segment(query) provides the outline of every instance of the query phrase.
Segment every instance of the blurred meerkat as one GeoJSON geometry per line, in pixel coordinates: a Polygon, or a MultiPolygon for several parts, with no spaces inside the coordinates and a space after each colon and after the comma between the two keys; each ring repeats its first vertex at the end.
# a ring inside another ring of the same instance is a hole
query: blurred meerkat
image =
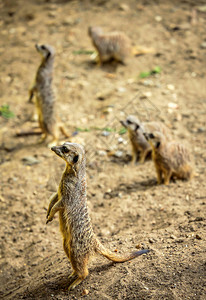
{"type": "Polygon", "coordinates": [[[98,64],[100,65],[104,62],[108,61],[112,59],[122,63],[125,63],[127,58],[131,55],[137,55],[154,52],[154,49],[139,47],[139,50],[134,48],[132,48],[130,39],[122,32],[117,31],[106,33],[104,33],[101,27],[91,27],[91,25],[88,29],[88,33],[92,40],[92,42],[98,53],[98,64]]]}
{"type": "Polygon", "coordinates": [[[123,126],[128,130],[128,133],[132,148],[132,162],[134,165],[137,161],[137,160],[139,156],[139,162],[143,164],[145,160],[149,153],[151,153],[152,149],[151,145],[149,144],[144,135],[144,132],[151,132],[158,131],[163,133],[167,140],[168,138],[169,140],[169,130],[163,123],[159,122],[143,122],[141,123],[139,119],[135,116],[133,115],[129,115],[125,121],[120,121],[123,126]]]}
{"type": "Polygon", "coordinates": [[[69,278],[76,276],[77,278],[73,281],[69,287],[69,290],[73,289],[87,277],[88,273],[88,263],[90,258],[96,253],[101,255],[114,262],[126,262],[150,251],[145,249],[146,250],[135,251],[129,254],[123,254],[119,255],[111,251],[102,245],[94,233],[88,211],[87,204],[86,177],[86,160],[84,148],[79,144],[67,142],[60,146],[54,146],[50,149],[53,151],[66,162],[66,167],[59,185],[58,192],[54,194],[51,198],[47,213],[47,223],[53,220],[55,214],[59,211],[59,219],[60,227],[63,237],[63,246],[66,254],[72,265],[73,271],[69,278]]]}
{"type": "Polygon", "coordinates": [[[145,133],[145,136],[149,142],[152,148],[152,158],[154,162],[157,174],[157,178],[158,184],[161,184],[163,180],[165,185],[169,184],[171,177],[175,177],[181,179],[190,180],[193,176],[193,165],[190,153],[186,147],[182,144],[178,142],[174,141],[168,142],[163,134],[159,132],[155,132],[151,133],[145,133]]]}
{"type": "Polygon", "coordinates": [[[37,110],[39,125],[42,131],[42,136],[39,142],[43,142],[50,134],[53,138],[51,144],[55,144],[57,141],[59,136],[58,129],[60,129],[65,136],[69,137],[64,128],[62,124],[58,123],[57,120],[55,102],[55,98],[52,85],[53,73],[53,65],[55,53],[54,48],[49,45],[35,45],[36,49],[40,54],[42,56],[42,60],[40,65],[38,68],[36,76],[34,85],[29,92],[29,102],[31,102],[34,95],[37,97],[35,102],[37,110]]]}

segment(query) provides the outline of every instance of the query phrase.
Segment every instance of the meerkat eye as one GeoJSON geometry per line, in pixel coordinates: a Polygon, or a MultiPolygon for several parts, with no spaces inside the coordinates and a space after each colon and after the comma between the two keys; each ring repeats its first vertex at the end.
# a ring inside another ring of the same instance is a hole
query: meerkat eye
{"type": "Polygon", "coordinates": [[[41,47],[42,50],[46,50],[46,48],[43,44],[41,47]]]}
{"type": "Polygon", "coordinates": [[[129,120],[127,120],[127,124],[129,124],[129,125],[133,123],[129,120]]]}
{"type": "Polygon", "coordinates": [[[62,149],[63,153],[68,153],[69,151],[69,149],[65,146],[63,146],[62,149]]]}
{"type": "Polygon", "coordinates": [[[155,137],[152,132],[151,134],[150,132],[149,137],[150,139],[154,139],[155,137]]]}
{"type": "Polygon", "coordinates": [[[73,161],[75,163],[78,161],[79,157],[79,155],[75,155],[77,156],[74,156],[73,161]]]}

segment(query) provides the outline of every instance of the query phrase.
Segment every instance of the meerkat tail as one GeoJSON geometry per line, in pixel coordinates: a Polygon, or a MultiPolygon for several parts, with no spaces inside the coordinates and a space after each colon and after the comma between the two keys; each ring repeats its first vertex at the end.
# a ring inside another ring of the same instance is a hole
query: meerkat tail
{"type": "Polygon", "coordinates": [[[138,251],[133,251],[132,253],[119,255],[116,254],[111,251],[103,246],[99,241],[96,241],[96,252],[110,260],[114,262],[125,262],[133,259],[143,254],[145,254],[149,252],[150,251],[149,249],[145,249],[138,251]]]}
{"type": "Polygon", "coordinates": [[[132,54],[135,56],[146,54],[151,53],[155,53],[155,49],[153,48],[149,48],[138,46],[136,46],[132,48],[132,54]]]}

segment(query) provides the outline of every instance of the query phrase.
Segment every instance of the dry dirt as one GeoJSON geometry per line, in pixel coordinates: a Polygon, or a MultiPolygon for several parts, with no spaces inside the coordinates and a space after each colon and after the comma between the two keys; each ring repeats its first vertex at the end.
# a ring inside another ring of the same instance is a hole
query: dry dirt
{"type": "Polygon", "coordinates": [[[206,22],[205,1],[180,0],[168,1],[133,0],[129,1],[101,0],[91,1],[1,0],[0,41],[1,67],[0,72],[1,104],[9,104],[16,117],[6,120],[0,117],[1,134],[0,141],[0,165],[1,179],[0,202],[1,235],[0,276],[1,287],[0,295],[2,299],[198,299],[205,299],[205,237],[205,213],[206,195],[205,168],[206,156],[205,149],[206,137],[205,120],[206,98],[206,22]],[[88,204],[95,232],[104,244],[120,253],[133,251],[137,247],[151,248],[151,252],[132,261],[122,264],[112,264],[104,258],[96,256],[90,264],[90,273],[84,282],[71,292],[67,290],[69,282],[67,277],[71,271],[71,265],[64,254],[57,216],[51,224],[45,225],[46,211],[50,196],[57,188],[64,166],[63,161],[52,153],[47,146],[37,144],[38,136],[16,137],[16,131],[35,127],[37,123],[30,120],[35,106],[27,102],[28,90],[32,83],[40,58],[34,47],[35,43],[48,43],[56,48],[54,80],[60,117],[70,133],[75,133],[78,128],[85,129],[72,137],[72,141],[83,143],[87,150],[88,204]],[[162,120],[171,130],[175,139],[179,139],[188,144],[194,156],[196,172],[195,178],[190,182],[176,181],[167,186],[157,185],[153,162],[149,161],[142,165],[132,166],[129,162],[131,151],[126,134],[119,135],[120,126],[119,120],[132,113],[144,120],[162,120]],[[134,46],[154,47],[155,53],[130,58],[127,65],[108,63],[100,67],[95,64],[88,53],[94,50],[86,31],[89,25],[103,26],[105,31],[122,30],[132,39],[134,46]],[[141,72],[151,70],[157,66],[161,67],[161,73],[142,79],[138,78],[141,72]],[[105,127],[111,130],[103,132],[105,127]]]}

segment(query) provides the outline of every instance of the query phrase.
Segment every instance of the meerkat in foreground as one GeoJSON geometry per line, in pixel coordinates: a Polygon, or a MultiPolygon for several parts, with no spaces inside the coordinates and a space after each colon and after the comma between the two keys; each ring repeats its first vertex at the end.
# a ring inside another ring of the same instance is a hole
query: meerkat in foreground
{"type": "Polygon", "coordinates": [[[161,184],[163,180],[165,185],[169,184],[171,177],[175,177],[181,179],[190,180],[193,175],[193,165],[190,154],[187,148],[182,144],[178,142],[172,141],[168,142],[165,138],[163,134],[159,132],[155,132],[151,133],[144,133],[147,139],[152,147],[152,158],[154,162],[157,174],[157,178],[158,184],[161,184]],[[164,181],[163,177],[164,175],[164,181]]]}
{"type": "Polygon", "coordinates": [[[134,165],[137,161],[139,155],[139,162],[143,164],[148,154],[151,153],[152,149],[151,145],[149,143],[146,139],[144,135],[144,132],[149,132],[158,131],[162,133],[167,138],[165,139],[169,139],[169,130],[163,123],[159,122],[143,122],[141,123],[139,119],[135,116],[131,115],[129,115],[126,120],[127,121],[120,121],[120,122],[128,131],[129,138],[132,146],[132,162],[134,165]]]}
{"type": "Polygon", "coordinates": [[[29,102],[31,102],[34,95],[36,96],[36,105],[38,117],[39,124],[42,131],[42,136],[40,142],[42,142],[46,139],[48,135],[52,135],[53,139],[51,144],[55,144],[58,140],[59,135],[58,130],[59,128],[65,136],[69,137],[64,128],[62,124],[58,123],[57,120],[55,102],[55,98],[52,86],[53,65],[55,52],[52,46],[46,45],[36,45],[36,50],[42,55],[42,60],[37,72],[34,85],[29,92],[29,102]]]}
{"type": "Polygon", "coordinates": [[[104,33],[101,27],[89,27],[88,29],[88,33],[92,40],[92,42],[98,53],[98,64],[100,65],[105,62],[113,59],[119,62],[125,63],[127,58],[131,55],[136,55],[154,52],[154,50],[152,49],[144,48],[140,49],[136,49],[132,48],[130,39],[122,32],[115,31],[115,32],[104,33]]]}
{"type": "Polygon", "coordinates": [[[147,253],[150,250],[145,250],[135,251],[130,254],[117,255],[104,247],[94,234],[88,212],[87,204],[86,185],[85,153],[83,147],[79,144],[65,142],[62,146],[54,146],[51,149],[66,162],[66,167],[59,185],[58,191],[51,199],[47,213],[47,223],[52,221],[56,212],[59,212],[60,229],[63,236],[63,246],[66,254],[72,265],[73,271],[69,278],[76,275],[77,279],[69,286],[69,290],[74,289],[81,281],[85,279],[88,274],[88,266],[89,258],[98,253],[115,262],[124,262],[132,259],[140,255],[147,253]]]}

